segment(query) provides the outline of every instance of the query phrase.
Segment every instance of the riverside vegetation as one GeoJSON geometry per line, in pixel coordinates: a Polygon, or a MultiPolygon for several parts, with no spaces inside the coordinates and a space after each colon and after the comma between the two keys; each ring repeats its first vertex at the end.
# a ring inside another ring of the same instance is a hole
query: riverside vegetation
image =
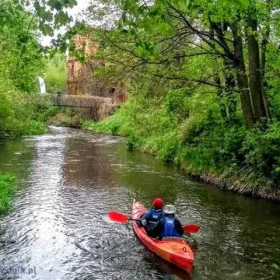
{"type": "Polygon", "coordinates": [[[280,22],[279,1],[229,1],[225,0],[213,1],[196,0],[192,1],[155,1],[151,4],[134,1],[103,0],[102,11],[94,6],[89,7],[87,15],[90,20],[99,16],[112,27],[95,28],[91,33],[94,39],[102,42],[103,48],[93,58],[112,62],[106,69],[96,71],[94,75],[103,75],[113,82],[125,81],[130,99],[110,118],[99,123],[87,123],[83,126],[94,131],[122,135],[128,138],[128,145],[154,154],[168,163],[176,163],[193,175],[221,187],[259,196],[279,199],[280,159],[280,84],[279,71],[280,55],[279,46],[280,22]],[[113,11],[119,16],[112,17],[113,11]]]}
{"type": "Polygon", "coordinates": [[[0,62],[0,139],[11,138],[17,137],[22,135],[41,134],[46,131],[46,123],[50,116],[56,114],[56,109],[48,102],[38,94],[39,90],[38,76],[45,77],[48,92],[52,93],[57,89],[64,90],[66,86],[66,67],[64,57],[58,54],[52,57],[46,53],[38,42],[38,18],[30,13],[26,12],[24,8],[15,1],[3,1],[0,5],[0,49],[1,49],[0,62]],[[59,75],[55,74],[59,71],[59,75]]]}
{"type": "MultiPolygon", "coordinates": [[[[154,154],[169,163],[177,163],[191,174],[225,187],[235,189],[241,192],[279,199],[280,157],[280,101],[279,66],[280,2],[268,0],[219,0],[214,2],[203,0],[184,1],[166,0],[149,2],[110,0],[100,0],[101,5],[91,4],[85,14],[89,22],[101,21],[105,24],[96,28],[88,28],[81,24],[78,32],[86,32],[95,41],[100,42],[100,50],[91,58],[104,64],[106,60],[106,67],[96,68],[93,75],[102,76],[109,86],[124,85],[129,95],[129,100],[110,118],[99,123],[84,122],[84,127],[99,131],[127,136],[129,147],[135,147],[154,154]]],[[[52,75],[59,67],[60,59],[54,58],[54,63],[45,63],[52,58],[46,56],[38,42],[36,33],[39,28],[44,35],[53,35],[53,28],[67,23],[69,18],[64,9],[75,5],[75,0],[60,2],[48,0],[34,4],[35,14],[29,13],[22,7],[30,2],[6,0],[0,3],[0,101],[0,138],[45,132],[47,120],[57,112],[55,108],[32,97],[32,93],[38,92],[36,77],[40,75],[46,78],[48,90],[60,88],[65,75],[52,75]]],[[[78,56],[85,62],[82,53],[78,52],[78,56]]],[[[73,30],[66,35],[72,37],[73,30]]]]}
{"type": "MultiPolygon", "coordinates": [[[[23,6],[15,1],[5,0],[0,2],[0,141],[7,139],[11,139],[25,135],[42,134],[46,132],[48,119],[56,114],[59,111],[38,94],[39,90],[38,76],[45,77],[47,88],[50,92],[55,88],[65,89],[65,80],[66,66],[62,55],[57,54],[53,57],[49,56],[43,49],[38,42],[38,28],[39,20],[38,16],[30,13],[25,10],[23,6]],[[55,75],[58,68],[60,71],[60,75],[55,75]]],[[[12,175],[0,173],[0,213],[6,212],[9,207],[11,196],[16,186],[16,178],[12,175]]],[[[42,30],[47,28],[41,23],[42,30]]]]}
{"type": "MultiPolygon", "coordinates": [[[[15,181],[15,177],[10,175],[5,175],[0,173],[0,214],[6,212],[10,205],[10,198],[14,191],[16,186],[15,181]]],[[[1,226],[0,229],[1,231],[1,226]]]]}

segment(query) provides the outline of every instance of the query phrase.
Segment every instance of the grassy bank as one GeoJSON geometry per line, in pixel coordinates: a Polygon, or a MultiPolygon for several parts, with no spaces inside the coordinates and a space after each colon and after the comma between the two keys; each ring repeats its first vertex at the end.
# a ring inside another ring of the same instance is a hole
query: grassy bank
{"type": "Polygon", "coordinates": [[[15,178],[14,176],[2,174],[0,172],[0,214],[2,214],[6,212],[9,208],[10,206],[10,202],[12,195],[14,192],[16,187],[15,178]]]}
{"type": "Polygon", "coordinates": [[[236,191],[244,194],[265,197],[275,199],[280,199],[278,184],[280,177],[280,149],[278,145],[280,138],[280,126],[277,122],[270,126],[265,131],[258,128],[249,131],[244,128],[238,117],[230,127],[227,122],[223,122],[219,116],[217,104],[211,95],[197,96],[195,103],[192,95],[192,103],[186,98],[182,98],[181,92],[171,92],[163,99],[133,97],[117,111],[115,115],[99,123],[89,122],[84,123],[84,128],[97,132],[103,132],[126,137],[130,148],[136,148],[154,155],[166,162],[179,165],[191,175],[197,178],[225,189],[236,191]],[[208,103],[203,101],[208,98],[208,103]]]}

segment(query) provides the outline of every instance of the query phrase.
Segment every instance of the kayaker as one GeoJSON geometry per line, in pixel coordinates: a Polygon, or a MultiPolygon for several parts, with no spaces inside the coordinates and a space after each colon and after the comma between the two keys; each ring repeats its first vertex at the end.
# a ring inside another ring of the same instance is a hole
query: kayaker
{"type": "Polygon", "coordinates": [[[152,205],[143,216],[141,220],[141,224],[145,229],[148,235],[152,237],[158,237],[161,231],[161,225],[163,221],[164,217],[163,206],[163,200],[160,198],[155,198],[152,203],[152,205]]]}
{"type": "Polygon", "coordinates": [[[161,239],[165,237],[180,237],[183,235],[184,231],[182,227],[181,223],[176,217],[175,219],[175,214],[176,210],[175,206],[171,205],[166,205],[163,210],[165,215],[165,216],[161,224],[161,231],[159,235],[159,239],[161,239]]]}

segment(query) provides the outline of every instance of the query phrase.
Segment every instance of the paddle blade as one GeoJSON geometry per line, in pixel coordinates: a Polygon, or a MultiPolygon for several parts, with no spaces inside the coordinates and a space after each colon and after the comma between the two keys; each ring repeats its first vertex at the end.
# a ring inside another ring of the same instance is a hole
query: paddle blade
{"type": "Polygon", "coordinates": [[[109,211],[108,215],[110,219],[111,220],[115,222],[124,223],[126,223],[129,219],[125,214],[118,212],[112,212],[114,211],[110,212],[109,211]]]}
{"type": "Polygon", "coordinates": [[[189,233],[197,233],[200,228],[200,225],[192,224],[188,224],[184,226],[183,227],[184,231],[188,232],[189,233]]]}

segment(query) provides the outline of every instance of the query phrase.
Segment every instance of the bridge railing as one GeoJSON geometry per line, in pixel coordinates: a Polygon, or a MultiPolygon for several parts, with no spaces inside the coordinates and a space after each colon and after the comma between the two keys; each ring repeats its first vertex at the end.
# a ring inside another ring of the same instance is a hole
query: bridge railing
{"type": "Polygon", "coordinates": [[[98,120],[106,117],[112,114],[120,105],[115,102],[113,98],[109,98],[96,96],[78,95],[55,95],[52,97],[52,101],[55,106],[64,107],[83,108],[90,111],[90,113],[94,120],[98,120]]]}
{"type": "Polygon", "coordinates": [[[54,105],[59,106],[70,107],[89,108],[93,108],[103,105],[101,104],[111,105],[115,106],[114,101],[112,98],[108,98],[96,96],[72,95],[54,95],[53,97],[53,101],[54,105]]]}

